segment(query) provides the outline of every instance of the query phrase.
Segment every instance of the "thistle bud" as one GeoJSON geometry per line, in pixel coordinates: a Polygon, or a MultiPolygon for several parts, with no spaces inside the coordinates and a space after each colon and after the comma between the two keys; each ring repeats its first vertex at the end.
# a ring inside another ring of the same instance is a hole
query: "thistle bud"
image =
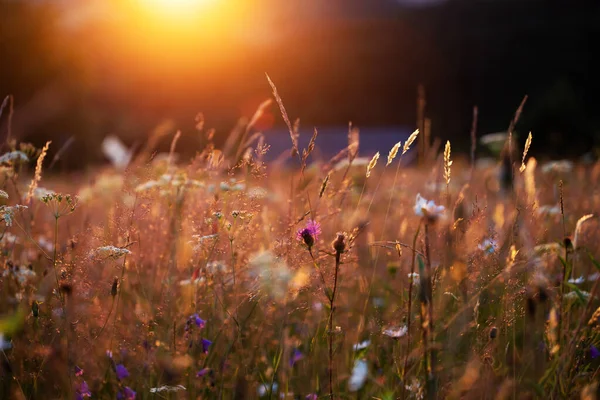
{"type": "Polygon", "coordinates": [[[111,294],[113,298],[117,295],[118,285],[119,280],[118,277],[115,277],[112,284],[111,290],[111,294]]]}
{"type": "Polygon", "coordinates": [[[337,232],[337,237],[332,244],[333,249],[335,250],[337,254],[340,254],[344,252],[346,248],[345,235],[344,233],[337,232]]]}

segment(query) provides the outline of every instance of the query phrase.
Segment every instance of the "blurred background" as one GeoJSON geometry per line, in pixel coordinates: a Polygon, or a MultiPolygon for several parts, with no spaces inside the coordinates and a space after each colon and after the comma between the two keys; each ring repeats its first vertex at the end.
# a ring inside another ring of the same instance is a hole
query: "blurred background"
{"type": "MultiPolygon", "coordinates": [[[[467,0],[0,0],[0,99],[13,95],[12,137],[40,144],[52,138],[55,151],[71,139],[71,147],[62,160],[66,168],[104,161],[99,145],[104,137],[114,133],[130,146],[145,140],[154,128],[170,120],[169,129],[182,129],[180,151],[192,155],[198,150],[194,119],[198,112],[204,113],[207,128],[215,128],[217,141],[224,142],[240,116],[250,117],[261,102],[272,95],[264,73],[268,73],[277,86],[292,120],[299,117],[304,128],[339,132],[342,148],[349,120],[362,129],[364,142],[369,130],[409,132],[417,126],[417,92],[421,84],[426,98],[425,116],[431,120],[431,136],[452,140],[454,151],[468,150],[473,105],[479,108],[478,135],[505,130],[524,95],[529,96],[517,129],[523,140],[530,129],[535,136],[534,156],[575,157],[594,150],[600,143],[600,116],[598,112],[600,57],[596,57],[600,35],[600,1],[467,0]]],[[[289,140],[276,105],[260,121],[258,129],[289,140]]],[[[8,134],[8,106],[0,118],[0,135],[8,134]]],[[[170,136],[162,146],[168,149],[170,136]]]]}

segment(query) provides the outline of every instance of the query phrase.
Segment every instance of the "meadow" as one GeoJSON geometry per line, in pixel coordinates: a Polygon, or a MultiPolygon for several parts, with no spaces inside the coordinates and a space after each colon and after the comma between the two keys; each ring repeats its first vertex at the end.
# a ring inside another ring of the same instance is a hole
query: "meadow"
{"type": "MultiPolygon", "coordinates": [[[[600,362],[599,241],[600,163],[540,162],[524,153],[510,131],[493,163],[453,154],[450,146],[432,146],[421,166],[406,162],[422,141],[418,130],[406,140],[365,159],[360,153],[360,131],[352,126],[336,157],[326,161],[312,155],[319,144],[317,129],[307,149],[297,148],[297,125],[289,120],[275,89],[275,97],[290,132],[290,151],[286,160],[267,164],[262,159],[270,148],[252,127],[269,102],[264,103],[254,116],[236,128],[223,148],[214,147],[214,133],[198,118],[197,132],[171,133],[158,130],[133,154],[112,138],[104,143],[113,166],[71,175],[56,173],[45,148],[8,141],[0,158],[0,252],[0,398],[7,399],[339,399],[463,399],[596,398],[600,362]],[[177,143],[181,134],[198,136],[197,155],[189,160],[177,159],[177,143]],[[157,154],[156,147],[161,140],[171,141],[170,153],[157,154]]],[[[535,149],[535,133],[524,145],[535,149]]]]}

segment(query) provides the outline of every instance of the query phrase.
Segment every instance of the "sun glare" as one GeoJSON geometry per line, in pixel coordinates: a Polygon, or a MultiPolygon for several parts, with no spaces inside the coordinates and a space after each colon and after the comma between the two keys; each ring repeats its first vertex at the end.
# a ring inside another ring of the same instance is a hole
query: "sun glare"
{"type": "Polygon", "coordinates": [[[159,13],[180,14],[186,14],[196,12],[209,5],[216,2],[218,0],[139,0],[146,6],[159,13]]]}

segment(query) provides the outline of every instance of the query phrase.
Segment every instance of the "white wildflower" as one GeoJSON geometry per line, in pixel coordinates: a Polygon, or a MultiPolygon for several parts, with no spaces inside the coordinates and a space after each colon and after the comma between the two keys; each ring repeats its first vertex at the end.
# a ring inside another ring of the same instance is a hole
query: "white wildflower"
{"type": "Polygon", "coordinates": [[[3,277],[6,277],[10,275],[14,276],[17,281],[22,285],[26,283],[29,280],[35,278],[36,274],[32,269],[22,266],[16,266],[11,268],[5,269],[2,274],[3,277]]]}
{"type": "Polygon", "coordinates": [[[541,168],[541,171],[545,174],[551,173],[558,174],[567,174],[571,172],[573,168],[573,162],[566,160],[560,160],[558,161],[553,161],[545,163],[541,168]]]}
{"type": "Polygon", "coordinates": [[[56,193],[55,191],[42,187],[36,187],[34,191],[34,197],[40,200],[45,197],[56,193]]]}
{"type": "Polygon", "coordinates": [[[21,151],[11,151],[0,156],[0,164],[5,163],[17,161],[24,162],[28,162],[29,160],[28,156],[25,153],[21,151]]]}
{"type": "Polygon", "coordinates": [[[383,334],[389,337],[394,338],[396,339],[404,336],[407,334],[408,330],[407,326],[403,326],[399,327],[393,327],[387,328],[382,331],[383,334]]]}
{"type": "Polygon", "coordinates": [[[112,135],[105,138],[102,143],[101,147],[104,154],[110,161],[116,169],[120,170],[124,170],[129,164],[133,156],[133,152],[125,146],[121,140],[117,136],[112,135]]]}
{"type": "Polygon", "coordinates": [[[20,205],[17,205],[13,206],[0,206],[0,214],[6,225],[8,227],[12,226],[15,212],[18,211],[23,210],[29,208],[26,206],[20,205]]]}
{"type": "Polygon", "coordinates": [[[368,347],[371,343],[371,341],[370,340],[366,340],[364,341],[353,345],[354,352],[355,351],[357,351],[362,350],[368,347]]]}
{"type": "Polygon", "coordinates": [[[368,373],[368,365],[366,361],[361,359],[355,360],[354,366],[352,370],[351,376],[348,382],[348,388],[350,392],[355,392],[361,389],[364,385],[367,379],[368,373]]]}
{"type": "Polygon", "coordinates": [[[569,283],[574,284],[580,284],[584,283],[586,279],[582,276],[578,277],[580,278],[572,278],[568,280],[569,283]]]}
{"type": "Polygon", "coordinates": [[[552,206],[548,205],[543,205],[545,206],[541,206],[536,209],[536,214],[541,215],[553,216],[561,214],[560,206],[556,205],[552,206]]]}
{"type": "Polygon", "coordinates": [[[271,251],[264,251],[251,256],[249,263],[252,269],[251,274],[257,277],[260,287],[275,298],[281,299],[287,294],[289,283],[293,278],[293,274],[285,263],[277,258],[271,251]]]}
{"type": "Polygon", "coordinates": [[[493,253],[497,250],[498,246],[496,241],[495,240],[490,238],[491,239],[486,239],[481,243],[478,246],[478,248],[488,254],[492,254],[493,253]]]}
{"type": "Polygon", "coordinates": [[[565,293],[565,298],[571,300],[579,298],[579,295],[586,299],[590,297],[590,293],[586,291],[579,291],[579,293],[576,292],[576,291],[572,291],[566,294],[565,293]]]}
{"type": "Polygon", "coordinates": [[[3,198],[8,199],[9,197],[8,193],[5,191],[0,189],[0,198],[3,198]]]}
{"type": "Polygon", "coordinates": [[[106,246],[100,247],[92,251],[90,255],[92,259],[98,260],[102,260],[110,258],[117,259],[127,255],[131,254],[131,251],[125,248],[115,247],[117,246],[108,245],[110,246],[106,246]]]}
{"type": "MultiPolygon", "coordinates": [[[[271,385],[263,384],[262,384],[258,386],[257,391],[259,397],[262,397],[269,393],[270,388],[271,390],[271,385]]],[[[278,388],[278,385],[275,381],[272,385],[272,393],[276,392],[278,388]]]]}
{"type": "Polygon", "coordinates": [[[414,208],[415,214],[418,216],[425,217],[433,221],[437,220],[439,217],[443,216],[445,210],[445,206],[437,205],[431,200],[429,201],[422,197],[419,192],[416,197],[416,200],[414,208]]]}
{"type": "Polygon", "coordinates": [[[169,392],[175,392],[183,390],[187,390],[186,389],[183,385],[169,386],[165,386],[156,387],[150,389],[150,393],[169,392]]]}
{"type": "Polygon", "coordinates": [[[409,273],[407,274],[409,281],[413,280],[412,281],[414,285],[418,285],[420,282],[420,276],[418,273],[414,272],[413,273],[409,273]]]}
{"type": "Polygon", "coordinates": [[[424,398],[424,388],[416,378],[413,378],[411,383],[410,385],[406,385],[405,387],[410,393],[411,397],[413,397],[416,399],[420,400],[424,398]]]}

